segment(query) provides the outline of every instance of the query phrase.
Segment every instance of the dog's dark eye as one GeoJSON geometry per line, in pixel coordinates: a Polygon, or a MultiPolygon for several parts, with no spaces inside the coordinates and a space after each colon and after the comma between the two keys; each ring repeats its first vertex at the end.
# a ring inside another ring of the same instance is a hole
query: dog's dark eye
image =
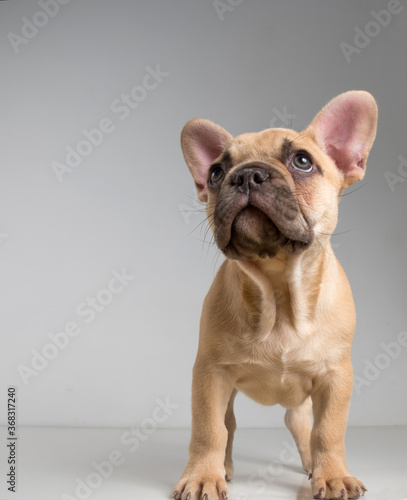
{"type": "Polygon", "coordinates": [[[214,185],[220,182],[224,177],[224,173],[223,169],[219,166],[218,166],[214,168],[213,169],[210,175],[210,183],[214,185]]]}
{"type": "Polygon", "coordinates": [[[291,164],[294,168],[303,172],[311,172],[313,165],[311,160],[308,155],[307,155],[303,153],[299,153],[295,155],[294,155],[291,161],[291,164]]]}

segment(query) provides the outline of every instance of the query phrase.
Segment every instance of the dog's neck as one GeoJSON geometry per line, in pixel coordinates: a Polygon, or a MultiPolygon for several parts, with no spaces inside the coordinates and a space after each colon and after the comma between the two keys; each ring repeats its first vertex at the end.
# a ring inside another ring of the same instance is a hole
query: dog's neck
{"type": "Polygon", "coordinates": [[[302,335],[306,335],[308,327],[315,315],[322,287],[332,286],[336,278],[332,275],[333,263],[336,259],[328,239],[322,247],[319,243],[297,255],[280,254],[270,259],[261,259],[254,261],[238,261],[238,265],[242,273],[243,293],[243,299],[251,310],[256,304],[249,304],[245,297],[254,296],[254,292],[246,293],[250,288],[260,290],[261,310],[261,317],[256,317],[259,332],[266,334],[283,322],[302,335]],[[331,270],[329,276],[324,270],[328,268],[331,270]]]}

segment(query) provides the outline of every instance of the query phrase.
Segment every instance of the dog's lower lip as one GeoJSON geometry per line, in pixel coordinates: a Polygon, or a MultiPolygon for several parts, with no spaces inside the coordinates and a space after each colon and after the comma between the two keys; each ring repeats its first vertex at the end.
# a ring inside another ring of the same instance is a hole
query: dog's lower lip
{"type": "Polygon", "coordinates": [[[261,257],[264,253],[265,256],[271,253],[264,247],[280,240],[282,234],[269,216],[260,208],[251,203],[248,203],[236,213],[230,227],[229,239],[221,249],[226,255],[234,254],[239,255],[241,250],[245,255],[246,251],[242,250],[242,245],[247,251],[251,248],[252,253],[261,257]]]}
{"type": "Polygon", "coordinates": [[[249,200],[249,202],[246,207],[242,208],[235,218],[240,214],[245,211],[252,211],[255,215],[255,213],[259,213],[271,220],[271,218],[260,208],[251,202],[249,200]]]}
{"type": "MultiPolygon", "coordinates": [[[[273,222],[269,216],[261,209],[250,202],[243,207],[237,212],[232,221],[231,226],[230,232],[230,236],[229,240],[225,246],[225,248],[228,246],[232,238],[233,233],[236,223],[237,219],[241,216],[247,215],[247,216],[255,218],[256,217],[262,217],[266,218],[270,221],[273,222]]],[[[279,229],[276,227],[277,231],[279,229]]]]}
{"type": "MultiPolygon", "coordinates": [[[[225,245],[219,250],[228,255],[234,246],[232,242],[236,219],[245,212],[251,212],[252,216],[255,217],[257,212],[258,217],[263,217],[268,220],[268,222],[272,224],[278,236],[277,237],[280,241],[279,245],[281,249],[286,249],[290,248],[294,252],[302,248],[306,248],[310,243],[310,241],[304,241],[293,239],[288,236],[278,227],[270,216],[263,210],[250,201],[249,200],[248,204],[241,208],[235,215],[231,224],[229,239],[225,245]]],[[[270,256],[267,252],[258,255],[260,258],[270,256]]]]}
{"type": "Polygon", "coordinates": [[[267,221],[270,223],[272,223],[278,233],[283,233],[277,226],[272,219],[264,210],[253,203],[249,201],[247,205],[242,208],[235,216],[231,225],[232,231],[235,223],[239,216],[247,216],[252,218],[255,220],[259,218],[263,219],[263,221],[267,221]]]}

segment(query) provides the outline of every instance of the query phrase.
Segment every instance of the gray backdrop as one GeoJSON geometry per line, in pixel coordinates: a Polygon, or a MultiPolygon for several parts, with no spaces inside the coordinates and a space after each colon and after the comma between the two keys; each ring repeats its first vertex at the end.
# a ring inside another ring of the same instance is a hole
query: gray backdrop
{"type": "MultiPolygon", "coordinates": [[[[406,258],[407,158],[406,6],[395,0],[322,0],[110,1],[47,0],[0,2],[1,54],[2,58],[0,224],[1,373],[0,424],[6,422],[6,388],[17,386],[19,425],[128,426],[154,420],[156,405],[167,407],[167,415],[154,423],[164,427],[189,427],[191,372],[198,341],[198,325],[202,301],[222,258],[210,244],[203,213],[179,147],[180,130],[186,121],[197,116],[209,118],[235,134],[281,126],[302,130],[329,99],[346,90],[361,89],[371,91],[379,105],[378,135],[370,157],[365,180],[351,187],[340,205],[340,222],[332,243],[353,287],[359,320],[352,353],[356,383],[349,420],[351,425],[407,424],[406,388],[407,370],[406,258]]],[[[240,395],[237,402],[238,426],[282,426],[282,408],[263,408],[240,395]]]]}

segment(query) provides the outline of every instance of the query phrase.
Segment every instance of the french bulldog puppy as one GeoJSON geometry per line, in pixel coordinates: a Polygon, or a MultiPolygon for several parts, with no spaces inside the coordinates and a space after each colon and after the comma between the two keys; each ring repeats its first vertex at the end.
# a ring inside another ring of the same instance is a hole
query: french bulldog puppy
{"type": "Polygon", "coordinates": [[[362,482],[350,474],[346,465],[344,440],[352,388],[351,346],[355,328],[355,309],[349,282],[331,247],[330,238],[337,224],[338,204],[344,189],[364,177],[367,158],[376,134],[377,108],[374,98],[366,91],[351,91],[337,96],[320,111],[306,129],[299,133],[291,129],[276,128],[234,137],[218,125],[206,119],[193,119],[184,126],[181,138],[183,154],[194,179],[199,199],[207,204],[207,217],[217,245],[226,258],[218,272],[204,302],[200,325],[199,347],[193,371],[192,400],[192,430],[189,461],[172,495],[177,500],[227,500],[227,481],[233,477],[232,446],[236,423],[233,411],[234,399],[238,390],[263,405],[279,404],[286,408],[285,421],[295,440],[304,468],[312,478],[312,495],[318,499],[338,499],[359,498],[366,490],[362,482]]]}

